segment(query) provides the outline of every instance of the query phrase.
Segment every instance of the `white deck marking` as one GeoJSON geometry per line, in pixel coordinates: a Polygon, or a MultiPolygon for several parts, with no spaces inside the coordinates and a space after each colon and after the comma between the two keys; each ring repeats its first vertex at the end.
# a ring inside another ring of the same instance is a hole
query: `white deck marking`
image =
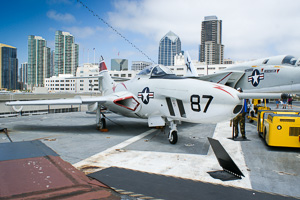
{"type": "Polygon", "coordinates": [[[92,156],[86,159],[72,165],[74,166],[78,168],[79,168],[84,165],[88,165],[98,161],[97,160],[102,156],[108,154],[117,150],[119,150],[135,142],[152,133],[157,130],[155,129],[151,129],[141,134],[131,138],[121,143],[107,149],[106,150],[92,156]]]}
{"type": "Polygon", "coordinates": [[[220,180],[212,178],[207,172],[212,171],[222,170],[211,148],[209,150],[207,155],[186,154],[143,151],[134,151],[121,149],[150,134],[156,130],[152,129],[128,140],[110,148],[91,157],[77,163],[73,166],[79,168],[87,166],[98,167],[101,169],[113,166],[159,174],[174,176],[182,178],[185,178],[220,184],[246,188],[252,188],[248,169],[245,163],[245,161],[240,143],[227,139],[231,134],[232,129],[229,125],[229,121],[217,124],[213,138],[218,139],[241,170],[245,176],[241,180],[229,181],[224,182],[220,180]]]}

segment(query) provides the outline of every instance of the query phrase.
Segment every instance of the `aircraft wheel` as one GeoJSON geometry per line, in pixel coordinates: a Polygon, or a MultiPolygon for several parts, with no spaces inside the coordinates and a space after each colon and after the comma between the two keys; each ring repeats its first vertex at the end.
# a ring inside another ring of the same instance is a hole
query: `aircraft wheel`
{"type": "Polygon", "coordinates": [[[178,140],[178,138],[177,131],[175,130],[171,130],[169,136],[169,142],[172,144],[176,144],[178,140]]]}
{"type": "Polygon", "coordinates": [[[100,122],[100,126],[99,129],[105,129],[106,127],[106,122],[105,118],[101,118],[100,122]]]}

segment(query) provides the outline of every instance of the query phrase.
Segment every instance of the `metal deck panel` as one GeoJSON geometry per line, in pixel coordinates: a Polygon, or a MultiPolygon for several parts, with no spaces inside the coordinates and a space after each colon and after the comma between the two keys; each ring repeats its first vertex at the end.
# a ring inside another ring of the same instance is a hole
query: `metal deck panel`
{"type": "Polygon", "coordinates": [[[220,200],[218,199],[227,200],[239,199],[248,200],[263,200],[267,199],[278,200],[294,200],[296,198],[266,193],[252,190],[248,190],[241,188],[227,186],[186,179],[182,179],[169,176],[166,176],[119,168],[112,167],[87,175],[102,181],[106,184],[117,189],[120,189],[138,194],[142,194],[145,196],[168,200],[178,200],[187,199],[220,200]]]}
{"type": "Polygon", "coordinates": [[[57,154],[48,147],[39,141],[34,141],[30,142],[2,143],[0,145],[1,152],[0,159],[0,199],[46,199],[50,198],[63,199],[120,199],[119,195],[116,195],[103,184],[97,181],[90,180],[85,174],[78,170],[70,164],[61,159],[57,154]]]}

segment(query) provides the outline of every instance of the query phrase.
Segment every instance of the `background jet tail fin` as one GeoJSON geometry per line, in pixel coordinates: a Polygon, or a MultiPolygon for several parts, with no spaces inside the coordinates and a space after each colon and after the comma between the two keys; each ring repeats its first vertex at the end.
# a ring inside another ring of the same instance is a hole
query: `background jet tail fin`
{"type": "Polygon", "coordinates": [[[192,62],[191,58],[188,52],[189,51],[185,51],[185,64],[187,69],[186,73],[186,77],[198,77],[198,74],[195,67],[192,62]]]}
{"type": "Polygon", "coordinates": [[[101,55],[101,59],[99,65],[99,72],[106,70],[107,70],[107,68],[104,60],[102,56],[101,55]]]}
{"type": "Polygon", "coordinates": [[[99,90],[102,89],[103,95],[107,95],[112,93],[115,92],[116,83],[115,82],[111,77],[109,73],[104,60],[102,56],[101,57],[99,65],[99,76],[100,74],[101,78],[99,78],[100,85],[99,86],[99,90]],[[100,87],[101,85],[101,88],[100,87]]]}

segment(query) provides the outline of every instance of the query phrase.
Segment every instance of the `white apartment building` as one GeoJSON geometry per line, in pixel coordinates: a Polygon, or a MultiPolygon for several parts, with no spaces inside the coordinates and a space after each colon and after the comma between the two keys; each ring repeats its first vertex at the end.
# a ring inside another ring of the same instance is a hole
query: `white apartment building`
{"type": "Polygon", "coordinates": [[[99,89],[99,82],[98,78],[91,78],[99,75],[99,66],[94,64],[86,63],[87,64],[83,64],[83,66],[77,68],[76,75],[76,90],[78,93],[87,92],[100,92],[99,89]],[[92,77],[90,78],[84,78],[80,79],[80,77],[92,77]]]}
{"type": "Polygon", "coordinates": [[[136,71],[140,71],[144,69],[146,67],[152,65],[152,64],[151,62],[141,61],[132,61],[132,63],[131,70],[136,71]]]}
{"type": "MultiPolygon", "coordinates": [[[[99,69],[98,64],[93,64],[87,63],[82,66],[77,68],[76,74],[76,78],[71,74],[59,74],[59,76],[53,76],[50,78],[46,78],[45,81],[45,87],[47,88],[48,92],[75,92],[79,93],[96,92],[101,92],[101,89],[99,84],[99,80],[97,76],[99,75],[99,69]],[[80,78],[80,77],[85,77],[81,79],[80,78]],[[92,77],[90,78],[85,78],[87,77],[92,77]],[[74,79],[71,78],[74,77],[74,79]]],[[[132,79],[139,72],[135,71],[110,71],[109,70],[110,76],[115,77],[120,79],[115,81],[122,81],[122,78],[128,79],[132,79]]]]}
{"type": "Polygon", "coordinates": [[[132,70],[128,71],[109,71],[110,75],[113,77],[117,77],[131,79],[135,77],[135,75],[140,71],[135,71],[132,70]]]}
{"type": "Polygon", "coordinates": [[[69,74],[60,74],[57,76],[53,76],[49,78],[45,78],[45,82],[44,84],[48,91],[49,92],[76,92],[76,79],[68,79],[73,77],[73,75],[69,74]]]}

